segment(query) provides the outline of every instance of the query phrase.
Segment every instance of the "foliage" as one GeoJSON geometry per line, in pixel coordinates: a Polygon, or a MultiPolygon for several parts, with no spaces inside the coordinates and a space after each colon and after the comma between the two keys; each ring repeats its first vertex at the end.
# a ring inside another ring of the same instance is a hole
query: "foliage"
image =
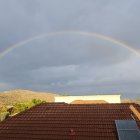
{"type": "Polygon", "coordinates": [[[5,105],[0,106],[1,110],[0,111],[0,121],[2,121],[7,118],[11,116],[13,116],[21,112],[25,111],[30,108],[40,104],[43,103],[44,103],[46,102],[39,99],[33,99],[29,101],[25,101],[17,103],[12,106],[3,106],[5,105]]]}
{"type": "Polygon", "coordinates": [[[0,115],[0,121],[2,121],[9,117],[9,112],[1,112],[0,115]]]}
{"type": "Polygon", "coordinates": [[[45,101],[41,101],[40,99],[33,99],[32,102],[34,105],[38,105],[42,103],[45,103],[45,101]]]}
{"type": "Polygon", "coordinates": [[[14,114],[15,113],[19,113],[24,111],[30,108],[45,102],[46,101],[42,101],[39,99],[33,99],[30,101],[26,101],[17,103],[14,105],[16,109],[15,110],[13,113],[14,114]]]}
{"type": "Polygon", "coordinates": [[[26,90],[12,90],[8,91],[4,91],[0,92],[0,102],[1,102],[6,105],[14,105],[16,103],[26,101],[31,101],[32,99],[36,99],[45,100],[47,102],[54,102],[56,96],[61,96],[58,94],[56,94],[44,92],[37,92],[26,90]]]}

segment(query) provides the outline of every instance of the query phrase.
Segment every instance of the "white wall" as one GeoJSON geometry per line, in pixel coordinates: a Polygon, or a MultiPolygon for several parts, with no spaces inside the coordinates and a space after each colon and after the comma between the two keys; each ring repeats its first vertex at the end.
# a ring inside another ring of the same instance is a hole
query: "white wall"
{"type": "Polygon", "coordinates": [[[55,97],[55,102],[60,102],[71,103],[72,101],[79,100],[103,100],[109,103],[120,103],[121,102],[120,97],[120,95],[95,95],[93,96],[60,96],[62,97],[58,96],[60,97],[55,97]]]}

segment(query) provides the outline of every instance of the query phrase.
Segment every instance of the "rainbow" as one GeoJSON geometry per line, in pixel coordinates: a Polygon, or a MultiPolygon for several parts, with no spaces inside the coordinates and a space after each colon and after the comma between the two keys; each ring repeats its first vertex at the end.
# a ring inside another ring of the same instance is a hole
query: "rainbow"
{"type": "Polygon", "coordinates": [[[19,48],[28,43],[34,40],[39,39],[46,37],[55,36],[57,35],[70,34],[87,36],[94,37],[108,41],[109,41],[115,44],[128,50],[136,55],[140,56],[140,51],[136,49],[135,49],[128,45],[117,40],[107,36],[100,34],[89,32],[73,31],[63,31],[59,32],[52,32],[38,35],[25,40],[18,43],[7,48],[7,49],[0,53],[0,58],[4,57],[6,55],[12,51],[17,48],[19,48]]]}

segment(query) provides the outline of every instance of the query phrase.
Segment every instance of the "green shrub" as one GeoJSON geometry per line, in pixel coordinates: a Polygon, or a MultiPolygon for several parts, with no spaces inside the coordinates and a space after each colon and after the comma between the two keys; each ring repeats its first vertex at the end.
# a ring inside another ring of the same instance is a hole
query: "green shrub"
{"type": "Polygon", "coordinates": [[[24,111],[32,107],[40,104],[45,102],[46,101],[42,101],[39,99],[34,99],[30,101],[25,101],[18,103],[17,103],[13,106],[16,108],[13,113],[14,114],[15,113],[19,113],[24,111]]]}
{"type": "Polygon", "coordinates": [[[0,112],[0,121],[2,121],[8,117],[11,116],[13,116],[28,109],[32,107],[40,104],[45,102],[46,101],[42,101],[39,99],[32,99],[34,100],[20,102],[15,104],[12,106],[5,106],[3,107],[2,105],[0,112]]]}
{"type": "Polygon", "coordinates": [[[42,101],[39,99],[33,99],[32,102],[34,105],[38,105],[45,102],[46,101],[42,101]]]}
{"type": "Polygon", "coordinates": [[[2,121],[9,117],[9,114],[11,113],[7,112],[1,112],[0,115],[0,121],[2,121]]]}
{"type": "Polygon", "coordinates": [[[6,111],[10,113],[10,115],[13,114],[16,109],[14,106],[6,106],[6,111]]]}
{"type": "Polygon", "coordinates": [[[28,110],[28,106],[24,103],[17,103],[16,105],[15,103],[16,112],[22,112],[26,110],[27,108],[28,110]]]}

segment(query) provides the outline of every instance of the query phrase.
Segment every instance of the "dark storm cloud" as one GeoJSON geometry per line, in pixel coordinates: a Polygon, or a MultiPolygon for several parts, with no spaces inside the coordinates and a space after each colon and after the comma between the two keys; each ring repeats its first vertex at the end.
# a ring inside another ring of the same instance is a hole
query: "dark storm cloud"
{"type": "MultiPolygon", "coordinates": [[[[0,90],[12,89],[19,88],[35,90],[42,90],[52,92],[76,94],[108,93],[121,92],[125,95],[130,97],[135,88],[135,95],[139,98],[139,93],[140,75],[139,77],[140,63],[139,58],[126,50],[109,42],[84,36],[78,36],[72,35],[70,36],[64,35],[62,36],[55,36],[51,38],[45,38],[40,40],[36,40],[27,44],[21,48],[16,49],[3,58],[0,59],[0,90]]],[[[94,32],[112,37],[128,44],[134,48],[140,49],[139,45],[140,43],[139,37],[140,35],[140,20],[139,15],[140,11],[139,7],[140,5],[140,1],[136,0],[117,0],[119,1],[111,0],[58,0],[11,0],[13,1],[5,0],[0,0],[0,52],[12,45],[18,42],[43,33],[72,30],[94,32]]]]}

